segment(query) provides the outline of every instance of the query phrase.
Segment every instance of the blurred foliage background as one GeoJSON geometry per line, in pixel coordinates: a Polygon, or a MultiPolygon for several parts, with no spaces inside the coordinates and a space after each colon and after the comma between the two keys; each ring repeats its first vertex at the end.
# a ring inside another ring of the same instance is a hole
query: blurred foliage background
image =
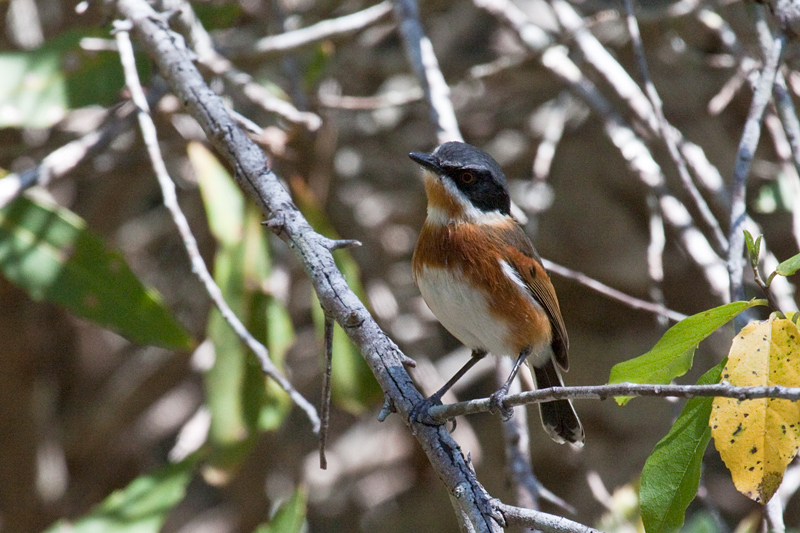
{"type": "MultiPolygon", "coordinates": [[[[111,132],[73,167],[0,210],[0,531],[41,532],[63,518],[92,531],[248,532],[253,531],[457,531],[452,507],[415,441],[396,416],[377,423],[382,395],[356,350],[339,333],[334,346],[333,409],[327,471],[318,469],[316,438],[307,419],[274,384],[266,383],[256,360],[209,304],[166,209],[127,99],[110,25],[113,13],[94,3],[51,0],[6,0],[0,4],[0,173],[20,176],[65,144],[95,132],[111,132]]],[[[362,29],[280,52],[254,53],[256,40],[369,8],[369,3],[296,0],[210,0],[191,3],[218,50],[264,90],[322,118],[317,130],[279,118],[218,75],[207,79],[235,110],[263,128],[258,140],[310,223],[323,234],[362,241],[362,248],[337,252],[339,266],[385,330],[419,366],[412,374],[432,392],[463,362],[467,353],[434,321],[413,284],[409,259],[425,214],[424,190],[408,151],[429,151],[437,144],[435,129],[407,60],[390,10],[362,29]]],[[[519,36],[488,12],[467,1],[420,3],[420,17],[441,65],[465,140],[490,152],[505,169],[515,201],[530,218],[525,227],[542,256],[646,301],[660,292],[667,307],[688,315],[721,303],[671,228],[666,229],[663,282],[655,284],[647,268],[651,240],[649,192],[606,135],[600,118],[520,44],[519,36]]],[[[197,124],[160,85],[146,56],[138,55],[138,68],[150,95],[164,157],[203,255],[229,303],[303,395],[318,403],[321,383],[322,315],[300,265],[284,244],[260,226],[260,216],[209,149],[197,124]]],[[[726,183],[733,173],[734,157],[752,95],[747,79],[761,66],[753,3],[728,0],[646,1],[637,11],[652,78],[663,99],[667,119],[702,150],[726,183]]],[[[610,402],[577,402],[588,440],[580,453],[555,444],[539,430],[538,413],[530,409],[532,462],[541,483],[576,508],[575,519],[613,532],[636,529],[635,485],[645,459],[670,426],[681,405],[655,399],[638,399],[623,409],[610,402]]],[[[666,324],[569,279],[553,276],[572,343],[568,385],[605,383],[612,364],[646,352],[663,332],[666,324]]],[[[798,180],[770,111],[748,185],[748,208],[779,260],[798,253],[798,180]]],[[[699,498],[690,507],[686,527],[694,532],[757,527],[758,506],[736,492],[718,455],[709,449],[699,498]]],[[[663,142],[641,128],[625,100],[593,69],[545,0],[516,0],[532,24],[549,31],[649,145],[672,194],[691,206],[663,142]]],[[[455,434],[491,495],[512,502],[498,417],[479,415],[459,422],[455,434]]],[[[620,5],[614,2],[588,0],[571,3],[587,27],[635,80],[640,80],[620,5]]],[[[688,384],[723,357],[732,329],[701,344],[688,384]]],[[[491,360],[456,392],[461,399],[484,396],[495,390],[491,360]]],[[[783,69],[793,91],[800,89],[796,44],[789,45],[783,69]]],[[[728,227],[724,196],[707,194],[713,213],[728,227]]],[[[794,495],[787,509],[786,525],[800,527],[800,497],[794,495]]]]}

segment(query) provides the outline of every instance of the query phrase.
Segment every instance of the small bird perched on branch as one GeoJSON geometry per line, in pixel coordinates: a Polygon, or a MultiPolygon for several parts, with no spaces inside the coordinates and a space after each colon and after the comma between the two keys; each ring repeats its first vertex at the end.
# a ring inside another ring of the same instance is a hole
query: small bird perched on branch
{"type": "MultiPolygon", "coordinates": [[[[526,360],[532,369],[538,389],[564,385],[559,371],[568,369],[568,338],[554,288],[531,241],[510,214],[510,198],[505,176],[497,162],[482,150],[463,142],[446,142],[430,153],[410,153],[409,157],[424,168],[424,182],[428,200],[427,215],[413,257],[413,274],[424,300],[437,318],[451,334],[472,350],[472,357],[441,389],[415,407],[412,416],[425,423],[429,407],[439,403],[446,391],[487,353],[517,357],[513,370],[504,385],[491,396],[492,403],[507,420],[514,412],[503,406],[503,399],[521,364],[526,360]]],[[[554,441],[582,446],[584,441],[583,428],[569,399],[539,403],[543,426],[554,441]]]]}

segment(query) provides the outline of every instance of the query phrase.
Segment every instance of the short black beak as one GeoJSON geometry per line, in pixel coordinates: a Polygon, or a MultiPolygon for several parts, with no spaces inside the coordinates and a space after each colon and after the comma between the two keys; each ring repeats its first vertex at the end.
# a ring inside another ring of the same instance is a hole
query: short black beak
{"type": "Polygon", "coordinates": [[[411,152],[413,153],[409,153],[409,157],[416,162],[425,168],[437,174],[440,174],[442,169],[438,164],[436,160],[431,154],[415,152],[411,152]]]}

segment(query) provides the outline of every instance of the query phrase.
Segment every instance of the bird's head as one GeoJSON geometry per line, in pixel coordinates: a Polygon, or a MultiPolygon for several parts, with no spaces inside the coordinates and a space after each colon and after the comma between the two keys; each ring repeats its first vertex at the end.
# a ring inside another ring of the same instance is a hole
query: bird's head
{"type": "Polygon", "coordinates": [[[482,222],[488,218],[506,217],[510,216],[510,199],[506,178],[498,163],[487,153],[471,145],[461,142],[445,142],[430,153],[411,152],[408,156],[425,169],[424,177],[428,203],[428,217],[443,221],[461,221],[482,222]]]}

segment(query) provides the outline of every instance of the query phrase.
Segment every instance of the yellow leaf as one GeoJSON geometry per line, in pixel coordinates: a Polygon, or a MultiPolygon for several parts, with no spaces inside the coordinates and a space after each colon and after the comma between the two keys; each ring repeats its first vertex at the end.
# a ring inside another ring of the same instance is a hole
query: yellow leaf
{"type": "MultiPolygon", "coordinates": [[[[800,402],[778,399],[739,400],[728,398],[715,398],[709,422],[717,449],[730,471],[736,488],[751,499],[765,504],[779,487],[786,467],[796,454],[800,443],[800,402]]],[[[773,315],[767,321],[749,323],[733,341],[727,364],[722,373],[722,381],[737,386],[767,386],[780,385],[794,387],[800,386],[800,331],[791,320],[779,319],[773,315]]]]}

